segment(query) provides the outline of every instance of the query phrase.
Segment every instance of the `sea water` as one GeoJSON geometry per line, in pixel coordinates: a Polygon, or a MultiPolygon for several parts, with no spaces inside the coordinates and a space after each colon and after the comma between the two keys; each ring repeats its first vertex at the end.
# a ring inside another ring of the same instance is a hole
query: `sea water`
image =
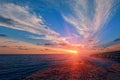
{"type": "Polygon", "coordinates": [[[33,54],[35,55],[31,54],[23,54],[25,55],[21,54],[23,55],[19,54],[0,54],[0,80],[13,80],[15,79],[20,80],[31,74],[36,71],[42,69],[53,65],[60,64],[64,63],[66,59],[67,60],[68,59],[70,55],[61,55],[57,54],[59,55],[51,54],[33,54]]]}
{"type": "MultiPolygon", "coordinates": [[[[41,70],[54,65],[63,64],[66,62],[70,62],[71,61],[72,63],[72,59],[69,57],[74,56],[78,56],[78,55],[62,54],[0,54],[0,80],[24,80],[25,77],[30,75],[39,70],[41,70]]],[[[109,65],[113,63],[113,61],[106,60],[94,58],[86,57],[78,57],[80,61],[81,60],[87,60],[95,63],[101,66],[104,66],[109,65]]]]}

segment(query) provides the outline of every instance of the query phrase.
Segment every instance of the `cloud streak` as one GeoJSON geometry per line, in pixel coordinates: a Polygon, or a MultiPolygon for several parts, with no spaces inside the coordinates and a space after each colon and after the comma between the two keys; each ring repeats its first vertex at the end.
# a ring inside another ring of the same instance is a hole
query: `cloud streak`
{"type": "MultiPolygon", "coordinates": [[[[62,42],[66,42],[68,41],[64,40],[64,38],[60,36],[60,34],[49,28],[45,23],[42,17],[40,16],[38,16],[29,12],[30,8],[26,6],[25,7],[17,5],[10,3],[6,4],[1,4],[0,7],[0,26],[3,26],[19,30],[21,30],[29,32],[40,35],[44,35],[45,36],[41,39],[49,40],[53,42],[54,42],[58,43],[62,41],[62,42]]],[[[40,36],[39,39],[41,38],[40,36]]],[[[36,38],[35,36],[34,38],[36,38]]]]}
{"type": "Polygon", "coordinates": [[[70,23],[76,28],[78,33],[80,33],[78,34],[84,37],[82,38],[88,38],[94,35],[100,30],[102,29],[105,24],[109,21],[113,13],[112,12],[113,9],[112,8],[117,4],[112,0],[105,0],[107,1],[101,0],[91,0],[93,1],[87,0],[77,0],[73,3],[69,3],[71,4],[69,8],[70,8],[71,12],[70,14],[66,14],[62,12],[61,12],[63,16],[63,17],[66,21],[70,23]]]}
{"type": "MultiPolygon", "coordinates": [[[[49,41],[54,43],[63,44],[65,43],[70,44],[70,38],[71,40],[73,39],[74,41],[71,43],[75,44],[78,42],[80,44],[86,44],[88,47],[88,43],[90,43],[90,46],[98,43],[96,39],[95,40],[91,40],[91,36],[93,39],[93,37],[98,39],[98,38],[100,35],[104,26],[110,19],[113,14],[113,7],[120,1],[106,0],[107,1],[101,0],[77,0],[61,1],[57,1],[55,0],[51,1],[47,0],[49,1],[43,1],[44,4],[46,4],[46,5],[42,5],[42,8],[40,8],[40,11],[46,10],[44,11],[46,12],[53,9],[62,15],[62,16],[65,21],[65,23],[67,22],[73,25],[75,28],[77,32],[78,33],[73,33],[75,35],[69,35],[65,37],[61,37],[61,35],[53,30],[47,25],[46,24],[43,17],[41,16],[36,15],[31,9],[35,10],[33,9],[35,8],[30,8],[27,6],[21,6],[11,3],[4,3],[0,5],[0,26],[2,26],[14,29],[25,31],[32,33],[31,35],[28,35],[27,34],[27,38],[29,38],[37,40],[44,40],[49,41]],[[32,35],[33,34],[37,34],[38,35],[32,35]],[[47,4],[49,6],[46,6],[47,4]],[[76,42],[75,40],[76,39],[76,42]]],[[[71,34],[73,34],[72,33],[70,30],[71,34]]]]}

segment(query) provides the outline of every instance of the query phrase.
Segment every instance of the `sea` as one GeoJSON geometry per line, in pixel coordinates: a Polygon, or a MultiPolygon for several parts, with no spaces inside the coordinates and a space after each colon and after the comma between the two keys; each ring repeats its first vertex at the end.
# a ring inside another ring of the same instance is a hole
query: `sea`
{"type": "MultiPolygon", "coordinates": [[[[67,61],[70,61],[68,62],[73,61],[69,58],[73,55],[63,54],[0,54],[0,80],[24,80],[25,77],[30,75],[39,70],[42,70],[43,69],[54,65],[63,64],[67,61]]],[[[108,65],[108,62],[104,60],[98,59],[83,58],[89,60],[89,61],[93,61],[103,66],[108,65]]],[[[110,60],[109,63],[112,63],[110,60]]]]}
{"type": "Polygon", "coordinates": [[[71,56],[70,55],[60,54],[0,54],[0,80],[20,80],[24,79],[27,76],[41,69],[49,67],[54,65],[61,64],[62,64],[66,61],[64,60],[69,60],[67,59],[71,56]]]}

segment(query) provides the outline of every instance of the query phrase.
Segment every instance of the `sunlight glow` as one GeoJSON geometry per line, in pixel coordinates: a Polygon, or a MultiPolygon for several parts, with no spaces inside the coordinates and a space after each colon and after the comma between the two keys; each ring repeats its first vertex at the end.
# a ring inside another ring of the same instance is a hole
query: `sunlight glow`
{"type": "Polygon", "coordinates": [[[76,54],[78,53],[77,50],[65,50],[68,52],[76,54]]]}

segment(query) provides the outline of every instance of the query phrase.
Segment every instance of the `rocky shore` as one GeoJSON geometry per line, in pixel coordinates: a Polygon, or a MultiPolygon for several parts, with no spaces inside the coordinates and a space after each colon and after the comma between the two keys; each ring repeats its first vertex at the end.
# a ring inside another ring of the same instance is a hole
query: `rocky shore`
{"type": "Polygon", "coordinates": [[[111,52],[107,52],[95,54],[92,54],[91,57],[102,58],[111,60],[116,61],[120,63],[120,51],[115,51],[111,52]]]}

